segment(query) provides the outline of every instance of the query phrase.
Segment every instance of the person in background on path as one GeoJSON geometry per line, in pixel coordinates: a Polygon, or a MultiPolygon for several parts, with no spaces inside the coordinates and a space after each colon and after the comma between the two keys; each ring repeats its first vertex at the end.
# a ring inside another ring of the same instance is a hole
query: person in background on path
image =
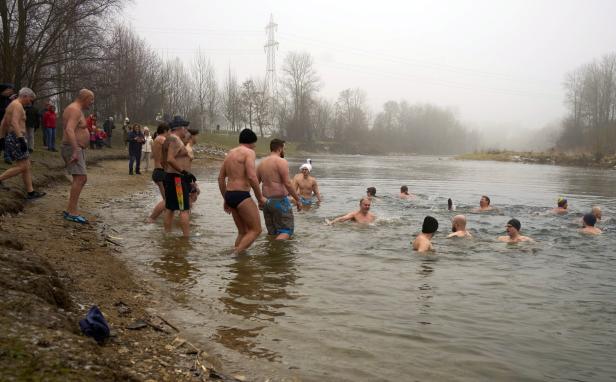
{"type": "Polygon", "coordinates": [[[115,126],[113,122],[113,117],[110,116],[104,123],[103,125],[103,129],[107,137],[106,139],[106,143],[107,147],[111,148],[112,146],[111,137],[112,139],[112,132],[114,128],[115,130],[115,126]]]}
{"type": "Polygon", "coordinates": [[[597,221],[597,219],[594,214],[590,213],[588,213],[583,216],[582,220],[583,228],[579,229],[581,233],[593,235],[597,235],[602,233],[601,229],[595,227],[595,225],[597,221]]]}
{"type": "Polygon", "coordinates": [[[360,199],[359,206],[360,206],[359,210],[351,212],[345,215],[339,217],[331,221],[326,220],[327,225],[332,225],[341,222],[349,221],[350,220],[362,224],[368,224],[374,222],[376,218],[374,214],[370,212],[370,208],[372,202],[370,198],[366,196],[360,199]]]}
{"type": "Polygon", "coordinates": [[[602,211],[600,207],[598,206],[593,206],[591,212],[595,217],[598,223],[599,222],[600,222],[602,218],[602,211]]]}
{"type": "Polygon", "coordinates": [[[90,149],[94,149],[95,148],[96,136],[96,131],[95,133],[97,119],[95,114],[91,114],[87,117],[86,122],[87,126],[89,135],[89,139],[90,149]]]}
{"type": "Polygon", "coordinates": [[[551,210],[552,213],[560,215],[566,214],[568,212],[567,207],[568,209],[568,203],[567,199],[563,197],[559,197],[557,200],[557,207],[551,210]]]}
{"type": "Polygon", "coordinates": [[[34,150],[34,146],[35,134],[36,130],[40,127],[40,117],[38,109],[34,106],[34,102],[32,104],[24,106],[25,111],[26,115],[27,139],[28,143],[28,150],[31,154],[34,150]]]}
{"type": "Polygon", "coordinates": [[[154,160],[154,169],[152,173],[152,181],[158,186],[162,199],[153,209],[146,221],[148,223],[154,223],[156,220],[165,209],[165,191],[163,183],[166,175],[163,166],[163,145],[169,134],[169,127],[166,122],[161,122],[158,127],[152,144],[152,156],[154,160]]]}
{"type": "Polygon", "coordinates": [[[406,185],[403,185],[402,187],[401,185],[399,197],[402,199],[411,199],[415,198],[415,195],[409,193],[408,188],[406,185]]]}
{"type": "Polygon", "coordinates": [[[87,219],[78,212],[78,203],[81,192],[87,181],[86,162],[86,157],[85,152],[89,139],[88,126],[83,111],[89,109],[94,101],[94,93],[87,89],[81,89],[78,94],[77,98],[69,105],[65,109],[63,113],[63,134],[61,152],[62,158],[64,159],[68,173],[72,176],[72,182],[70,190],[67,209],[62,217],[66,220],[82,224],[88,223],[87,219]]]}
{"type": "Polygon", "coordinates": [[[524,242],[528,241],[533,242],[534,240],[529,237],[521,235],[520,232],[521,228],[521,224],[519,220],[513,218],[507,222],[506,228],[507,236],[501,236],[497,239],[502,242],[511,243],[524,242]]]}
{"type": "Polygon", "coordinates": [[[128,137],[131,130],[132,130],[130,126],[130,120],[127,116],[124,121],[124,123],[122,127],[123,133],[123,140],[125,144],[125,147],[128,147],[128,137]]]}
{"type": "Polygon", "coordinates": [[[369,199],[376,198],[376,188],[374,187],[368,187],[366,191],[367,192],[367,196],[369,199]]]}
{"type": "Polygon", "coordinates": [[[321,200],[321,196],[316,178],[311,176],[312,166],[309,158],[306,163],[303,163],[300,167],[300,173],[295,175],[292,181],[293,188],[299,195],[302,209],[307,210],[311,208],[314,202],[314,197],[316,197],[316,204],[320,206],[321,200]]]}
{"type": "Polygon", "coordinates": [[[413,250],[420,252],[425,252],[433,250],[431,240],[438,229],[438,223],[437,219],[431,216],[425,216],[422,226],[422,231],[414,240],[412,244],[413,250]]]}
{"type": "Polygon", "coordinates": [[[481,198],[479,203],[480,207],[473,210],[473,212],[485,212],[494,210],[494,208],[490,206],[491,202],[491,201],[489,197],[485,195],[484,194],[481,198]]]}
{"type": "Polygon", "coordinates": [[[141,160],[144,164],[144,171],[147,172],[149,171],[149,166],[152,150],[152,144],[153,140],[150,134],[149,128],[147,126],[143,128],[144,141],[142,148],[142,152],[143,154],[141,160]]]}
{"type": "Polygon", "coordinates": [[[229,151],[222,164],[218,178],[219,189],[224,201],[223,208],[225,212],[231,214],[238,232],[234,246],[236,255],[243,252],[258,238],[262,231],[258,207],[251,198],[250,189],[254,190],[259,206],[263,206],[266,200],[261,193],[255,167],[256,155],[255,151],[257,136],[252,130],[245,128],[239,134],[239,145],[229,151]]]}
{"type": "Polygon", "coordinates": [[[129,175],[133,175],[133,165],[136,161],[135,173],[139,175],[141,174],[140,169],[140,164],[142,152],[142,146],[145,140],[139,124],[134,124],[128,136],[129,165],[129,175]]]}
{"type": "Polygon", "coordinates": [[[57,152],[55,145],[56,133],[56,122],[57,116],[55,110],[55,106],[50,104],[46,110],[43,115],[43,123],[46,145],[49,151],[57,152]]]}
{"type": "Polygon", "coordinates": [[[95,128],[95,145],[96,149],[102,149],[105,144],[106,136],[105,132],[101,129],[99,128],[95,128]]]}
{"type": "Polygon", "coordinates": [[[473,236],[467,231],[466,226],[467,222],[464,215],[455,215],[452,220],[452,233],[447,236],[447,238],[458,237],[465,238],[469,238],[473,236]]]}
{"type": "Polygon", "coordinates": [[[27,192],[26,199],[35,199],[44,196],[44,192],[33,191],[31,165],[27,143],[25,136],[26,132],[26,114],[23,106],[30,104],[35,99],[35,94],[30,88],[22,88],[19,92],[18,97],[10,103],[6,109],[4,117],[0,123],[0,150],[4,150],[11,162],[17,162],[14,166],[0,174],[0,189],[9,189],[1,182],[18,175],[21,175],[27,192]]]}

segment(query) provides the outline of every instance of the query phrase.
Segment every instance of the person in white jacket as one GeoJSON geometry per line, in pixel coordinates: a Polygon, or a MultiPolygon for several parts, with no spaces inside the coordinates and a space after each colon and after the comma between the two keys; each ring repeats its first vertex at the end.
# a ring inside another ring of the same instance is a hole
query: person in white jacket
{"type": "Polygon", "coordinates": [[[153,140],[150,134],[148,127],[144,127],[144,135],[145,141],[143,145],[142,159],[141,160],[142,166],[145,172],[148,172],[149,168],[149,166],[152,150],[152,144],[153,140]]]}

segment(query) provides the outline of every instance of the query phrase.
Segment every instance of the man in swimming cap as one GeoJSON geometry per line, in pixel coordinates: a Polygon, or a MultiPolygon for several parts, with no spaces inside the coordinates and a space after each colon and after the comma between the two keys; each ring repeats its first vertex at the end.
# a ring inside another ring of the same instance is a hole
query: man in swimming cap
{"type": "Polygon", "coordinates": [[[474,209],[473,212],[481,212],[492,211],[494,208],[490,206],[491,201],[489,197],[485,195],[483,195],[480,200],[479,204],[479,208],[474,209]]]}
{"type": "Polygon", "coordinates": [[[402,187],[401,185],[399,197],[402,199],[411,199],[415,197],[415,195],[409,193],[408,188],[406,185],[403,185],[402,187]]]}
{"type": "Polygon", "coordinates": [[[261,192],[255,166],[256,155],[255,151],[257,136],[252,130],[245,128],[240,133],[238,146],[230,150],[222,164],[218,179],[219,188],[224,200],[223,209],[232,215],[238,231],[235,243],[235,252],[240,253],[246,250],[256,239],[262,231],[258,207],[252,199],[250,193],[251,187],[260,206],[264,205],[266,201],[261,192]]]}
{"type": "Polygon", "coordinates": [[[257,178],[262,184],[262,194],[267,200],[263,208],[263,214],[267,230],[269,235],[274,236],[276,240],[285,240],[290,238],[294,230],[294,222],[293,209],[288,198],[289,193],[295,200],[298,210],[301,209],[300,197],[296,192],[289,178],[289,170],[287,161],[284,157],[284,145],[285,141],[278,139],[273,139],[270,143],[270,155],[262,159],[257,169],[257,178]]]}
{"type": "Polygon", "coordinates": [[[593,206],[592,209],[592,213],[595,217],[598,222],[600,222],[602,218],[602,212],[600,207],[598,206],[593,206]]]}
{"type": "Polygon", "coordinates": [[[367,197],[371,199],[376,197],[376,188],[374,187],[368,187],[366,191],[367,193],[367,197]]]}
{"type": "Polygon", "coordinates": [[[583,216],[582,220],[583,228],[580,229],[580,232],[586,234],[594,235],[601,234],[602,232],[599,228],[595,227],[597,220],[594,214],[590,213],[588,213],[583,216]]]}
{"type": "Polygon", "coordinates": [[[498,240],[503,242],[512,243],[522,242],[529,241],[535,241],[529,237],[520,234],[521,227],[521,223],[517,219],[513,218],[507,222],[506,228],[507,236],[502,236],[498,237],[498,240]]]}
{"type": "Polygon", "coordinates": [[[458,237],[465,238],[469,238],[473,236],[466,229],[466,219],[464,215],[455,215],[452,220],[452,233],[447,236],[447,238],[458,237]]]}
{"type": "Polygon", "coordinates": [[[568,205],[567,199],[563,197],[559,197],[557,201],[557,207],[553,209],[552,208],[552,213],[558,214],[560,215],[565,214],[569,211],[567,211],[568,205]]]}
{"type": "Polygon", "coordinates": [[[370,212],[371,202],[371,198],[365,197],[360,200],[359,204],[360,206],[359,210],[351,212],[345,215],[341,216],[337,218],[332,221],[327,221],[327,225],[332,225],[339,222],[343,222],[351,220],[357,223],[366,224],[372,223],[376,219],[375,215],[370,212]]]}
{"type": "Polygon", "coordinates": [[[310,175],[311,173],[312,167],[310,163],[305,163],[300,166],[300,173],[295,175],[292,182],[294,190],[296,190],[300,197],[300,201],[303,209],[310,209],[313,203],[314,196],[317,200],[316,203],[321,204],[321,196],[316,178],[310,175]]]}
{"type": "Polygon", "coordinates": [[[412,244],[413,250],[420,252],[424,252],[433,250],[431,240],[438,229],[438,223],[437,219],[431,216],[425,216],[422,226],[422,231],[414,240],[412,244]]]}

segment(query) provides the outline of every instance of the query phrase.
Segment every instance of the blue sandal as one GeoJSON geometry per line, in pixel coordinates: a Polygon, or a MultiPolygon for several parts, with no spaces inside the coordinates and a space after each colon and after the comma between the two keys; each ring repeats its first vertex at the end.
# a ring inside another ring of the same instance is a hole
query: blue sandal
{"type": "Polygon", "coordinates": [[[63,211],[63,215],[64,219],[69,221],[81,224],[87,224],[88,222],[88,220],[84,217],[80,215],[72,215],[67,212],[68,211],[63,211]]]}

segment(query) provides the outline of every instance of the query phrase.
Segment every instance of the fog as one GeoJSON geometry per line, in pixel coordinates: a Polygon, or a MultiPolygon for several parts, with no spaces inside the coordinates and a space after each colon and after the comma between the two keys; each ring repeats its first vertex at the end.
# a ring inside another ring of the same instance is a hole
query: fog
{"type": "Polygon", "coordinates": [[[263,47],[266,41],[265,27],[271,14],[278,25],[276,39],[279,43],[277,70],[288,51],[310,52],[321,84],[320,96],[335,100],[342,89],[359,88],[365,90],[367,103],[372,113],[377,113],[386,101],[404,99],[410,103],[428,103],[452,109],[465,126],[482,132],[488,146],[507,146],[498,140],[501,134],[518,146],[523,132],[527,136],[565,116],[563,81],[567,72],[616,48],[616,25],[613,21],[616,5],[615,1],[450,1],[446,2],[410,1],[246,1],[224,1],[178,0],[172,3],[160,0],[135,0],[124,12],[125,21],[165,58],[178,57],[188,64],[199,47],[212,62],[220,79],[230,67],[240,79],[265,75],[266,59],[263,47]]]}

